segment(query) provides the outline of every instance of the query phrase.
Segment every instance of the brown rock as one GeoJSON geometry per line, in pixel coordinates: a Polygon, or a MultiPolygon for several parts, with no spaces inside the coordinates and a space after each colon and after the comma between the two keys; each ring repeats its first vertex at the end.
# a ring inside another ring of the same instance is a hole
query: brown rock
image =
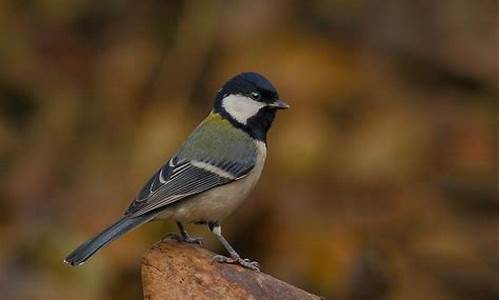
{"type": "Polygon", "coordinates": [[[142,274],[144,298],[152,300],[183,299],[321,299],[321,298],[261,272],[256,272],[236,265],[213,262],[212,258],[215,254],[203,248],[170,240],[157,243],[144,257],[142,267],[142,274]]]}

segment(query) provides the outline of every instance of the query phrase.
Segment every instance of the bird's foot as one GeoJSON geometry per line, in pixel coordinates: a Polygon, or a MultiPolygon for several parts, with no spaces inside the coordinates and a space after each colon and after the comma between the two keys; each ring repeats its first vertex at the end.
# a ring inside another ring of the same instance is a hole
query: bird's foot
{"type": "Polygon", "coordinates": [[[196,244],[200,246],[203,246],[203,239],[200,237],[192,237],[188,235],[185,235],[185,236],[175,233],[169,233],[163,238],[166,239],[168,238],[173,239],[179,242],[182,242],[190,244],[196,244]]]}
{"type": "Polygon", "coordinates": [[[239,257],[228,257],[220,255],[213,256],[213,260],[220,263],[224,263],[237,264],[241,265],[241,266],[258,272],[260,271],[258,262],[249,260],[250,259],[243,259],[239,257]]]}

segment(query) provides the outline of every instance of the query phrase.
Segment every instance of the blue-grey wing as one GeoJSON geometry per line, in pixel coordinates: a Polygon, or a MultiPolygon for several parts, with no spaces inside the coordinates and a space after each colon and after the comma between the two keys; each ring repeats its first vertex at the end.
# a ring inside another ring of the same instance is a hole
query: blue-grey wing
{"type": "Polygon", "coordinates": [[[165,207],[186,198],[242,178],[254,167],[254,161],[250,160],[236,161],[220,161],[208,160],[204,161],[192,160],[184,160],[174,157],[154,174],[141,190],[136,199],[131,204],[125,213],[126,215],[137,216],[165,207]]]}

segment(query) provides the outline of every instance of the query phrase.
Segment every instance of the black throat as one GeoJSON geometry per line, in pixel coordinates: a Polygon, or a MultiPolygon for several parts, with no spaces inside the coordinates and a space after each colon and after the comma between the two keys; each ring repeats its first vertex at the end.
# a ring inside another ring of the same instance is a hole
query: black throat
{"type": "Polygon", "coordinates": [[[217,101],[214,107],[214,111],[220,114],[224,118],[231,122],[234,126],[242,130],[255,139],[263,142],[267,144],[267,133],[271,126],[276,114],[276,109],[269,107],[265,107],[261,108],[257,114],[247,120],[246,124],[240,123],[231,116],[222,106],[222,101],[217,101]]]}

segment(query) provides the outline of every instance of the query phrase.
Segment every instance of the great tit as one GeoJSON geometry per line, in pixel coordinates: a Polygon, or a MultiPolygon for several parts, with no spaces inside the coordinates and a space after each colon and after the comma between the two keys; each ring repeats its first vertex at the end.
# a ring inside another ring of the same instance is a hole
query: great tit
{"type": "Polygon", "coordinates": [[[275,117],[277,110],[289,108],[289,105],[280,99],[274,86],[262,75],[252,72],[238,74],[224,84],[215,97],[215,103],[211,112],[192,133],[180,148],[147,182],[119,220],[94,237],[84,243],[66,257],[65,262],[73,266],[81,265],[101,248],[110,242],[138,226],[155,219],[174,219],[180,232],[176,237],[181,241],[191,243],[200,243],[201,239],[190,237],[183,227],[183,223],[206,224],[231,256],[216,255],[213,259],[219,262],[234,263],[258,271],[258,263],[240,257],[223,236],[221,229],[221,221],[235,210],[249,194],[256,184],[262,172],[267,152],[266,141],[267,133],[275,117]]]}

